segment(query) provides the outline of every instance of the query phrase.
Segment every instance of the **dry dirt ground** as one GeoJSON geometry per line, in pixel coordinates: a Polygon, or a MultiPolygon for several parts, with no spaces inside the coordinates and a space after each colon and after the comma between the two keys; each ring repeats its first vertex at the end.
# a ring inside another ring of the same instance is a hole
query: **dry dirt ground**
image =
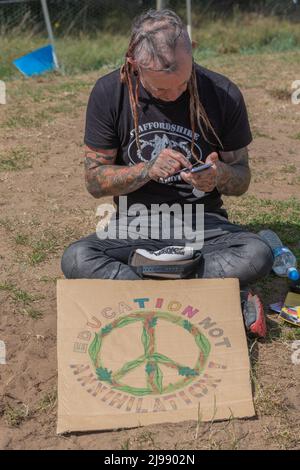
{"type": "MultiPolygon", "coordinates": [[[[56,436],[57,384],[56,339],[56,279],[63,277],[60,267],[60,258],[65,247],[73,241],[94,231],[96,224],[95,209],[100,202],[88,194],[84,186],[82,148],[85,108],[91,87],[99,75],[108,72],[105,68],[101,72],[72,77],[54,75],[32,80],[17,80],[7,83],[8,102],[0,107],[0,313],[0,339],[5,341],[7,349],[7,365],[0,365],[0,448],[5,449],[300,449],[300,365],[293,365],[291,358],[291,341],[300,337],[295,329],[282,327],[274,314],[268,313],[271,333],[266,341],[249,342],[252,369],[254,398],[257,415],[252,419],[233,419],[225,422],[199,423],[192,421],[109,432],[72,434],[64,436],[56,436]]],[[[252,184],[247,195],[240,198],[225,198],[225,206],[245,214],[252,203],[265,199],[276,202],[299,197],[300,171],[300,105],[290,104],[291,83],[300,77],[299,54],[283,54],[245,57],[227,56],[206,61],[204,65],[227,75],[241,87],[247,103],[254,137],[251,149],[252,184]]],[[[284,281],[274,277],[255,286],[263,297],[265,305],[283,295],[286,289],[284,281]]]]}

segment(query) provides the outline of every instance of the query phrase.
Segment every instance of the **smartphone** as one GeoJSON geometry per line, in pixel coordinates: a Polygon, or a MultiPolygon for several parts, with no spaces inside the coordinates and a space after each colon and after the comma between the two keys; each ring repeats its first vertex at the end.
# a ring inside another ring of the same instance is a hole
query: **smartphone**
{"type": "Polygon", "coordinates": [[[206,163],[208,164],[203,164],[198,166],[192,167],[190,171],[192,173],[197,173],[205,170],[211,167],[212,167],[213,164],[211,163],[206,163]]]}
{"type": "Polygon", "coordinates": [[[175,173],[171,176],[167,178],[161,178],[160,177],[159,182],[167,184],[169,184],[182,181],[180,174],[182,171],[185,172],[197,173],[209,168],[212,167],[212,163],[207,163],[209,164],[202,164],[195,166],[190,169],[186,168],[184,168],[175,173]]]}
{"type": "Polygon", "coordinates": [[[198,164],[196,167],[196,165],[189,169],[190,168],[183,168],[174,173],[174,175],[178,175],[182,172],[190,172],[195,173],[200,172],[211,167],[213,165],[210,163],[206,164],[198,164]]]}

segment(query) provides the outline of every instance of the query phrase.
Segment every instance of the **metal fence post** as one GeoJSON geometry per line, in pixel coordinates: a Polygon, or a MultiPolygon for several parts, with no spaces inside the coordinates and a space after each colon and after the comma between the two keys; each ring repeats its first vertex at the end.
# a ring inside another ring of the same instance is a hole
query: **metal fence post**
{"type": "Polygon", "coordinates": [[[191,41],[192,39],[192,27],[191,10],[191,0],[186,0],[187,16],[187,29],[190,39],[191,41]]]}
{"type": "Polygon", "coordinates": [[[59,67],[55,49],[53,33],[48,9],[47,2],[46,0],[41,0],[41,3],[44,17],[48,34],[49,40],[52,46],[53,50],[53,58],[55,66],[56,69],[60,68],[59,67]]]}
{"type": "Polygon", "coordinates": [[[159,10],[160,10],[166,7],[166,0],[156,0],[156,9],[159,10]]]}

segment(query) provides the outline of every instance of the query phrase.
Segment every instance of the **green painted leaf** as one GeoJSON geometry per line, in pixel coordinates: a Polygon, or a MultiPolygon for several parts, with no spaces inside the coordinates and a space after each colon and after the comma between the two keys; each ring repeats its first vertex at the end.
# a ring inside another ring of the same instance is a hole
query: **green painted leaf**
{"type": "Polygon", "coordinates": [[[142,319],[130,317],[123,317],[125,318],[121,318],[116,325],[116,328],[121,328],[131,323],[136,322],[143,319],[141,318],[142,319]]]}
{"type": "Polygon", "coordinates": [[[159,368],[158,364],[155,364],[155,371],[154,382],[160,393],[164,392],[163,391],[163,375],[160,368],[159,368]]]}
{"type": "Polygon", "coordinates": [[[193,327],[192,323],[187,320],[184,320],[183,323],[183,327],[190,332],[192,329],[192,325],[193,327]]]}
{"type": "Polygon", "coordinates": [[[162,354],[156,352],[151,355],[151,357],[152,359],[158,362],[172,364],[176,365],[176,362],[167,357],[162,354]]]}
{"type": "Polygon", "coordinates": [[[178,369],[179,375],[185,376],[187,377],[191,376],[195,376],[199,375],[197,371],[188,367],[179,367],[178,369]]]}
{"type": "Polygon", "coordinates": [[[101,344],[101,340],[98,334],[96,333],[95,332],[95,336],[92,342],[89,347],[88,352],[91,359],[94,364],[96,363],[97,357],[100,350],[101,344]]]}
{"type": "Polygon", "coordinates": [[[141,356],[141,357],[136,359],[132,361],[127,362],[124,366],[113,374],[113,378],[116,380],[123,376],[140,365],[145,361],[145,356],[141,356]]]}
{"type": "Polygon", "coordinates": [[[142,336],[142,343],[144,347],[145,354],[147,354],[147,353],[149,349],[150,340],[150,336],[145,328],[146,327],[143,327],[142,336]]]}
{"type": "Polygon", "coordinates": [[[142,396],[147,395],[152,393],[152,390],[149,388],[144,389],[140,388],[140,389],[125,385],[123,386],[113,387],[114,390],[122,391],[132,395],[138,396],[142,396]]]}
{"type": "Polygon", "coordinates": [[[112,324],[109,324],[107,325],[101,329],[101,334],[104,335],[110,333],[110,332],[112,329],[112,324]]]}
{"type": "Polygon", "coordinates": [[[196,336],[195,337],[196,344],[197,344],[199,348],[203,351],[205,357],[208,357],[209,353],[210,353],[211,347],[209,342],[205,336],[200,333],[196,336]]]}
{"type": "Polygon", "coordinates": [[[108,369],[107,368],[99,367],[101,368],[96,368],[96,373],[99,379],[99,380],[107,382],[112,383],[111,374],[112,376],[112,371],[108,371],[108,369]]]}

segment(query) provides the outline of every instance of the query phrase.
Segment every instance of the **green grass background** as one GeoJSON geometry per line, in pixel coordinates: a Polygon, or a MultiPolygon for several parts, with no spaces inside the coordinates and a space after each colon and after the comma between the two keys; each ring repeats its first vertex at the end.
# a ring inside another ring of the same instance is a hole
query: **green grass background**
{"type": "MultiPolygon", "coordinates": [[[[229,54],[240,54],[244,55],[288,51],[300,51],[300,25],[274,16],[267,17],[253,14],[238,14],[230,18],[213,19],[204,17],[196,19],[193,31],[193,39],[198,43],[194,54],[197,62],[206,58],[229,54]]],[[[130,34],[129,30],[121,34],[106,31],[101,31],[91,36],[83,34],[65,37],[61,35],[56,39],[56,44],[58,59],[64,73],[70,75],[99,69],[105,65],[115,67],[121,65],[130,34]]],[[[20,33],[17,29],[0,36],[0,78],[4,80],[21,76],[12,63],[13,60],[48,43],[47,36],[34,35],[29,31],[20,33]]]]}

